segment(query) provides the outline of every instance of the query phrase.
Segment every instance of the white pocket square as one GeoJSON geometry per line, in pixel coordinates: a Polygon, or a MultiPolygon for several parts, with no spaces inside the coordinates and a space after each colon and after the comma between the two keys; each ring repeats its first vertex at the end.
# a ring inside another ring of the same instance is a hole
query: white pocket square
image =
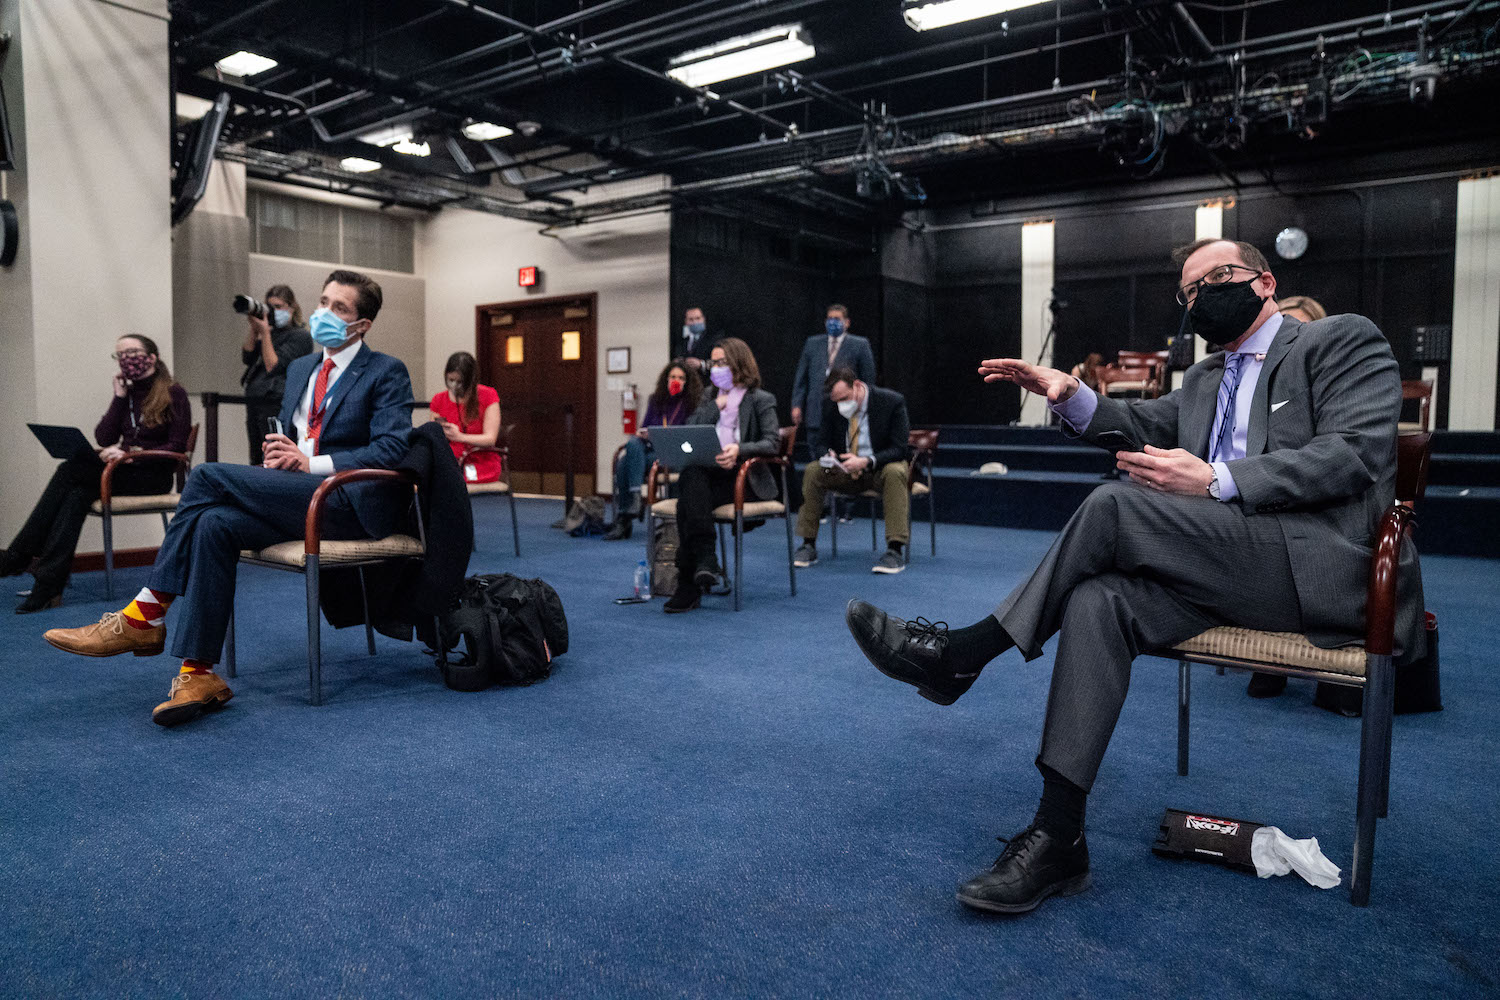
{"type": "Polygon", "coordinates": [[[1276,412],[1280,408],[1286,404],[1290,400],[1283,400],[1283,401],[1272,404],[1271,408],[1271,412],[1276,412]]]}

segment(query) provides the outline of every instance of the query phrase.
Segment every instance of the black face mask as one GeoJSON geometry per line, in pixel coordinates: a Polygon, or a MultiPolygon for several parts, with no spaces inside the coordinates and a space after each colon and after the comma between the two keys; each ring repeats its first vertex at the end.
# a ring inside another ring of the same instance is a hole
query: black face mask
{"type": "Polygon", "coordinates": [[[1211,345],[1229,344],[1244,334],[1263,308],[1265,300],[1254,291],[1254,279],[1242,282],[1228,282],[1216,285],[1205,285],[1199,288],[1188,314],[1188,320],[1194,332],[1211,345]]]}

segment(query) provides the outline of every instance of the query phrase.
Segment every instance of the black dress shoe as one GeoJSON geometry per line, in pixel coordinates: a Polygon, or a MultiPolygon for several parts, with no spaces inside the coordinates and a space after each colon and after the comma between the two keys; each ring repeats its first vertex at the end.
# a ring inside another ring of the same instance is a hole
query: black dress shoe
{"type": "Polygon", "coordinates": [[[38,587],[33,589],[15,609],[15,614],[27,614],[58,607],[62,602],[62,593],[50,593],[38,587]]]}
{"type": "Polygon", "coordinates": [[[709,554],[698,559],[693,576],[693,582],[700,590],[709,591],[718,585],[723,573],[714,555],[709,554]]]}
{"type": "Polygon", "coordinates": [[[622,513],[617,517],[615,522],[605,534],[602,540],[609,541],[625,540],[632,537],[633,529],[633,519],[630,515],[622,513]]]}
{"type": "Polygon", "coordinates": [[[1033,825],[1010,839],[990,871],[981,874],[962,885],[957,892],[958,901],[971,908],[994,913],[1017,914],[1031,911],[1049,896],[1078,894],[1090,885],[1088,850],[1084,834],[1080,832],[1075,842],[1067,843],[1055,838],[1043,828],[1033,825]]]}
{"type": "Polygon", "coordinates": [[[1252,676],[1247,687],[1247,694],[1253,698],[1269,698],[1279,696],[1286,690],[1287,678],[1283,675],[1255,672],[1252,676]]]}
{"type": "Polygon", "coordinates": [[[697,585],[690,584],[680,584],[673,596],[666,601],[663,611],[669,614],[681,613],[698,608],[701,602],[701,593],[697,585]]]}
{"type": "Polygon", "coordinates": [[[923,697],[940,705],[951,705],[970,688],[982,669],[982,665],[952,664],[946,655],[949,640],[945,623],[932,623],[921,618],[908,622],[888,615],[864,601],[853,598],[846,607],[846,622],[860,649],[882,674],[915,686],[923,697]]]}

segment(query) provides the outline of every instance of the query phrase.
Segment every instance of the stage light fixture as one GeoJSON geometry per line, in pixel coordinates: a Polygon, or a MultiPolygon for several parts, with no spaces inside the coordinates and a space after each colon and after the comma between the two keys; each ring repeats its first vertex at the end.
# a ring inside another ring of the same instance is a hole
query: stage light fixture
{"type": "Polygon", "coordinates": [[[486,122],[471,122],[463,126],[461,130],[464,137],[472,141],[480,142],[491,141],[514,135],[514,130],[505,126],[485,121],[486,122]]]}
{"type": "Polygon", "coordinates": [[[381,169],[382,163],[359,157],[351,157],[342,158],[339,165],[346,171],[358,173],[372,172],[381,169]]]}
{"type": "Polygon", "coordinates": [[[800,24],[779,26],[728,39],[712,45],[682,53],[669,61],[668,75],[690,86],[698,87],[808,60],[816,56],[816,50],[800,24]]]}
{"type": "Polygon", "coordinates": [[[224,73],[241,78],[250,77],[266,71],[278,65],[276,60],[247,51],[241,50],[215,62],[216,67],[224,73]]]}
{"type": "Polygon", "coordinates": [[[391,148],[396,152],[405,155],[421,157],[426,157],[430,155],[430,145],[425,142],[419,143],[410,138],[405,138],[394,143],[391,148]]]}
{"type": "Polygon", "coordinates": [[[1308,234],[1299,227],[1286,227],[1277,234],[1274,242],[1277,252],[1283,259],[1292,260],[1300,258],[1307,250],[1309,243],[1308,234]]]}
{"type": "Polygon", "coordinates": [[[1040,4],[1045,0],[903,0],[903,17],[910,27],[919,32],[1040,4]]]}

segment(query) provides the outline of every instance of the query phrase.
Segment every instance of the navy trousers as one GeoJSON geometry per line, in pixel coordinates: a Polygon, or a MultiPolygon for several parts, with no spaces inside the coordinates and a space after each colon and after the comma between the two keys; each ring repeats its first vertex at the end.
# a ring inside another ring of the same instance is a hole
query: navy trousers
{"type": "MultiPolygon", "coordinates": [[[[157,556],[148,586],[157,592],[180,595],[171,608],[173,655],[215,663],[220,659],[234,596],[238,552],[304,537],[308,505],[322,478],[311,474],[259,467],[206,463],[193,468],[157,556]]],[[[325,508],[322,537],[333,541],[367,537],[346,497],[335,495],[325,508]]]]}

